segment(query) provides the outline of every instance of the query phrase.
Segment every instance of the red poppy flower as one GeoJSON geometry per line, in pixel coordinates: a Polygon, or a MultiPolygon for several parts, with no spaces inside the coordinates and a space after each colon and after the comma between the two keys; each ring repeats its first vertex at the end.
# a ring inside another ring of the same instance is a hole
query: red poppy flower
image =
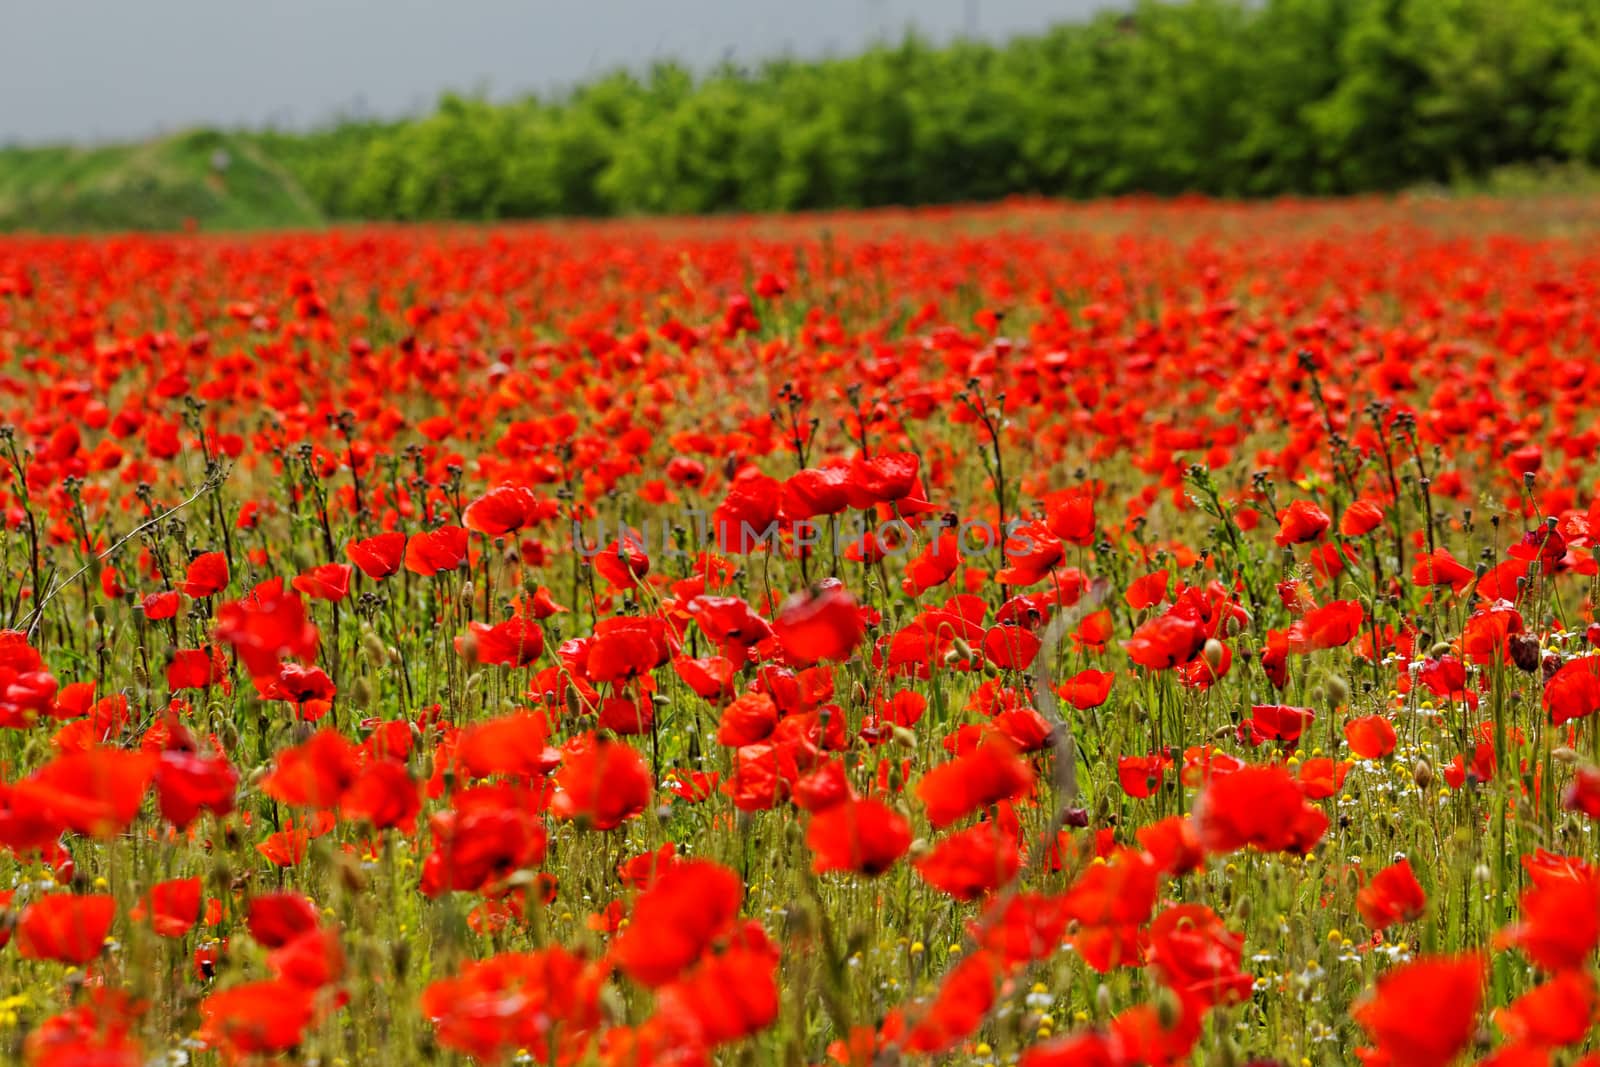
{"type": "Polygon", "coordinates": [[[1163,874],[1175,877],[1204,868],[1205,854],[1191,818],[1179,816],[1170,816],[1136,830],[1136,839],[1163,874]]]}
{"type": "Polygon", "coordinates": [[[1308,804],[1292,776],[1280,765],[1247,766],[1224,776],[1212,776],[1196,800],[1194,811],[1197,831],[1208,852],[1231,852],[1247,846],[1263,851],[1307,852],[1321,838],[1329,820],[1320,810],[1308,804]]]}
{"type": "Polygon", "coordinates": [[[1531,989],[1494,1016],[1511,1040],[1539,1048],[1561,1047],[1578,1043],[1586,1037],[1595,1019],[1600,1000],[1593,977],[1583,970],[1562,971],[1548,981],[1531,989]]]}
{"type": "Polygon", "coordinates": [[[1336,601],[1310,611],[1291,625],[1287,633],[1287,644],[1289,653],[1304,655],[1313,651],[1346,645],[1359,633],[1366,615],[1360,601],[1336,601]]]}
{"type": "Polygon", "coordinates": [[[181,597],[178,591],[165,591],[167,592],[149,594],[143,597],[140,603],[146,618],[152,621],[159,621],[174,617],[177,613],[181,604],[181,597]]]}
{"type": "Polygon", "coordinates": [[[504,953],[485,960],[465,963],[456,977],[436,980],[425,988],[420,999],[421,1012],[433,1025],[439,1046],[466,1053],[487,1064],[519,1049],[582,1048],[577,1043],[600,1025],[601,969],[559,946],[531,953],[504,953]]]}
{"type": "Polygon", "coordinates": [[[273,975],[303,988],[315,989],[338,982],[345,975],[346,959],[338,931],[334,929],[318,928],[301,934],[268,954],[266,964],[273,975]]]}
{"type": "Polygon", "coordinates": [[[864,629],[860,611],[853,597],[836,579],[826,579],[809,595],[801,593],[789,598],[780,610],[772,628],[789,661],[794,664],[805,666],[824,661],[842,661],[848,658],[863,637],[864,629]]]}
{"type": "Polygon", "coordinates": [[[649,802],[652,790],[649,766],[641,755],[625,743],[600,740],[567,757],[554,779],[559,790],[551,801],[550,810],[557,818],[582,821],[591,829],[608,830],[641,813],[649,802]]]}
{"type": "Polygon", "coordinates": [[[203,689],[226,683],[228,666],[220,648],[170,650],[166,673],[167,688],[176,691],[182,689],[203,689]]]}
{"type": "Polygon", "coordinates": [[[782,513],[788,520],[799,520],[840,513],[849,507],[849,486],[852,471],[847,467],[827,467],[818,469],[802,469],[782,484],[782,513]]]}
{"type": "Polygon", "coordinates": [[[335,602],[342,601],[348,596],[353,569],[349,564],[329,563],[307,569],[292,581],[293,588],[308,597],[335,602]]]}
{"type": "Polygon", "coordinates": [[[301,1043],[315,1016],[314,991],[286,981],[274,979],[247,983],[211,994],[200,1003],[201,1024],[200,1039],[206,1046],[221,1050],[232,1058],[288,1052],[301,1043]]]}
{"type": "Polygon", "coordinates": [[[674,1025],[685,1024],[694,1045],[711,1048],[757,1034],[777,1020],[780,1007],[776,951],[739,947],[705,960],[681,979],[657,991],[658,1019],[672,1019],[674,1025]]]}
{"type": "Polygon", "coordinates": [[[1448,585],[1458,594],[1470,584],[1475,576],[1473,571],[1459,563],[1447,549],[1439,548],[1430,555],[1420,559],[1413,569],[1412,582],[1421,587],[1448,585]]]}
{"type": "Polygon", "coordinates": [[[109,894],[77,896],[63,893],[54,893],[34,899],[20,914],[13,935],[20,954],[24,959],[51,960],[82,966],[99,955],[116,913],[115,899],[109,894]]]}
{"type": "Polygon", "coordinates": [[[813,869],[819,873],[838,870],[876,876],[888,870],[909,848],[911,841],[910,825],[905,818],[882,802],[874,799],[855,800],[845,799],[814,815],[807,830],[806,841],[814,855],[813,869]]]}
{"type": "Polygon", "coordinates": [[[1089,486],[1066,491],[1056,496],[1049,504],[1047,511],[1047,524],[1052,532],[1063,541],[1080,546],[1092,545],[1096,535],[1095,504],[1095,493],[1089,486]]]}
{"type": "Polygon", "coordinates": [[[404,555],[404,565],[409,570],[425,577],[459,569],[467,563],[469,554],[468,529],[460,526],[444,526],[414,534],[408,540],[404,555]]]}
{"type": "Polygon", "coordinates": [[[523,486],[503,485],[490,490],[467,505],[463,513],[463,523],[466,528],[492,538],[513,532],[534,521],[540,514],[540,504],[532,490],[523,486]]]}
{"type": "Polygon", "coordinates": [[[970,754],[962,756],[934,768],[923,775],[916,787],[916,795],[924,803],[930,823],[938,830],[970,814],[1002,800],[1012,799],[1029,793],[1033,786],[1033,774],[1027,763],[1018,757],[1010,744],[1002,739],[991,737],[970,754]]]}
{"type": "Polygon", "coordinates": [[[993,1006],[1000,969],[997,960],[988,952],[977,952],[963,959],[948,972],[932,1002],[926,1006],[919,1020],[906,1036],[904,1047],[913,1053],[934,1054],[944,1052],[976,1031],[993,1006]]]}
{"type": "Polygon", "coordinates": [[[1270,739],[1292,746],[1315,717],[1312,709],[1282,705],[1254,705],[1251,716],[1242,721],[1237,728],[1237,735],[1242,742],[1256,747],[1270,739]]]}
{"type": "Polygon", "coordinates": [[[198,876],[165,881],[153,885],[140,905],[128,916],[136,922],[149,917],[152,931],[163,938],[181,938],[191,929],[199,917],[202,894],[202,882],[198,876]]]}
{"type": "Polygon", "coordinates": [[[1129,585],[1124,595],[1125,600],[1132,610],[1139,611],[1158,605],[1166,599],[1170,578],[1168,569],[1162,569],[1133,580],[1129,585]]]}
{"type": "Polygon", "coordinates": [[[1543,703],[1552,723],[1557,725],[1591,715],[1600,708],[1600,656],[1588,656],[1569,661],[1551,676],[1544,686],[1543,703]]]}
{"type": "Polygon", "coordinates": [[[239,600],[223,604],[218,610],[216,632],[218,639],[232,646],[251,675],[256,678],[276,678],[285,659],[306,663],[315,661],[319,639],[318,629],[308,621],[304,602],[297,593],[285,590],[280,578],[259,585],[249,594],[239,600]]]}
{"type": "Polygon", "coordinates": [[[931,851],[916,860],[914,865],[920,876],[932,886],[960,901],[970,901],[1008,884],[1020,868],[1022,861],[1015,838],[999,829],[995,823],[987,821],[949,835],[935,845],[931,851]]]}
{"type": "Polygon", "coordinates": [[[772,700],[764,693],[753,692],[742,695],[730,703],[723,711],[716,736],[718,743],[732,747],[741,747],[762,741],[771,734],[778,721],[777,709],[772,700]]]}
{"type": "Polygon", "coordinates": [[[1358,538],[1372,531],[1384,521],[1384,510],[1378,503],[1368,500],[1357,500],[1346,509],[1341,516],[1339,526],[1340,533],[1347,538],[1358,538]]]}
{"type": "Polygon", "coordinates": [[[672,661],[674,670],[690,689],[703,699],[718,703],[730,697],[737,688],[734,677],[736,668],[732,661],[720,656],[693,658],[686,656],[676,656],[672,661]]]}
{"type": "Polygon", "coordinates": [[[1083,670],[1058,686],[1057,691],[1060,697],[1080,710],[1088,710],[1102,705],[1107,699],[1114,680],[1114,674],[1091,669],[1083,670]]]}
{"type": "Polygon", "coordinates": [[[1393,726],[1382,715],[1369,715],[1350,720],[1344,727],[1344,734],[1352,752],[1364,759],[1382,759],[1391,754],[1397,745],[1397,736],[1393,726]]]}
{"type": "Polygon", "coordinates": [[[1403,859],[1378,872],[1356,895],[1356,905],[1364,921],[1375,931],[1381,931],[1398,922],[1411,922],[1420,919],[1426,911],[1427,900],[1408,860],[1403,859]]]}
{"type": "Polygon", "coordinates": [[[654,885],[636,898],[631,923],[613,943],[609,958],[629,977],[647,986],[657,987],[669,982],[702,957],[713,942],[727,933],[736,918],[743,896],[743,885],[737,874],[711,861],[693,859],[684,861],[659,876],[654,885]]]}
{"type": "Polygon", "coordinates": [[[1253,976],[1241,970],[1243,936],[1227,930],[1218,916],[1204,905],[1186,904],[1167,908],[1151,923],[1147,959],[1167,986],[1175,991],[1185,1003],[1197,1003],[1208,1008],[1220,1004],[1233,1004],[1247,999],[1253,987],[1253,976]]]}
{"type": "Polygon", "coordinates": [[[1600,876],[1590,869],[1582,868],[1562,877],[1535,878],[1535,884],[1520,896],[1521,920],[1503,930],[1497,942],[1515,946],[1535,964],[1549,972],[1585,966],[1600,940],[1600,876]]]}
{"type": "Polygon", "coordinates": [[[1191,618],[1170,613],[1150,620],[1138,627],[1123,646],[1132,661],[1150,670],[1168,669],[1186,664],[1199,654],[1208,636],[1203,626],[1191,618]]]}
{"type": "Polygon", "coordinates": [[[718,550],[725,553],[745,555],[774,543],[782,506],[783,488],[777,481],[758,472],[748,471],[733,482],[725,499],[713,512],[711,520],[718,550]]]}
{"type": "Polygon", "coordinates": [[[197,556],[189,563],[182,588],[183,592],[197,599],[211,596],[225,588],[229,581],[229,570],[226,556],[220,552],[208,552],[197,556]]]}
{"type": "Polygon", "coordinates": [[[94,837],[108,838],[125,830],[137,816],[157,769],[158,759],[154,754],[98,746],[82,751],[63,753],[12,788],[11,807],[16,812],[37,812],[41,820],[94,837]]]}
{"type": "Polygon", "coordinates": [[[1567,810],[1581,813],[1591,819],[1600,819],[1600,768],[1585,766],[1577,769],[1572,782],[1563,794],[1563,807],[1567,810]]]}
{"type": "Polygon", "coordinates": [[[561,752],[549,744],[550,724],[548,717],[541,713],[519,713],[473,724],[459,733],[454,755],[458,769],[469,779],[501,775],[528,780],[540,779],[560,766],[561,752]]]}
{"type": "Polygon", "coordinates": [[[478,622],[469,623],[469,634],[455,638],[456,651],[472,661],[514,667],[524,667],[538,659],[544,648],[544,633],[537,624],[519,617],[514,617],[503,622],[491,625],[478,622]]]}
{"type": "Polygon", "coordinates": [[[407,539],[403,532],[393,531],[362,539],[351,539],[345,546],[346,557],[369,578],[376,580],[385,578],[399,571],[406,553],[407,539]]]}
{"type": "Polygon", "coordinates": [[[404,829],[412,827],[421,807],[421,799],[417,786],[403,764],[388,760],[377,760],[367,764],[340,796],[338,809],[341,819],[365,822],[376,831],[398,826],[404,829]]]}
{"type": "Polygon", "coordinates": [[[360,771],[360,748],[335,730],[323,728],[302,744],[280,751],[272,771],[261,780],[261,789],[268,795],[288,805],[317,808],[332,808],[338,804],[340,796],[360,771]]]}
{"type": "Polygon", "coordinates": [[[1118,783],[1127,795],[1136,799],[1144,799],[1155,795],[1160,789],[1165,771],[1172,767],[1172,759],[1162,753],[1145,756],[1131,756],[1119,757],[1117,764],[1118,783]]]}
{"type": "Polygon", "coordinates": [[[1481,955],[1474,953],[1457,956],[1425,956],[1386,972],[1350,1012],[1372,1039],[1380,1054],[1388,1057],[1388,1062],[1416,1067],[1446,1067],[1469,1045],[1477,1028],[1479,1010],[1483,1001],[1485,961],[1481,955]]]}
{"type": "Polygon", "coordinates": [[[266,948],[280,948],[308,932],[316,929],[320,924],[316,907],[309,898],[295,892],[279,891],[259,894],[251,898],[247,914],[247,923],[252,937],[266,948]]]}
{"type": "Polygon", "coordinates": [[[1273,541],[1280,546],[1288,546],[1310,542],[1319,538],[1331,527],[1331,519],[1328,514],[1315,504],[1305,500],[1295,500],[1285,509],[1279,512],[1278,517],[1280,528],[1273,541]]]}
{"type": "Polygon", "coordinates": [[[516,873],[536,866],[544,860],[547,844],[546,830],[536,814],[543,796],[507,783],[463,789],[453,795],[450,809],[436,812],[428,819],[435,846],[424,862],[420,888],[425,896],[436,897],[449,890],[476,891],[504,889],[500,884],[516,873]]]}
{"type": "Polygon", "coordinates": [[[1040,638],[1024,627],[1015,625],[992,626],[985,634],[983,644],[985,657],[996,666],[1002,669],[1024,671],[1028,669],[1042,647],[1040,638]]]}
{"type": "Polygon", "coordinates": [[[161,753],[155,776],[155,784],[159,808],[163,817],[180,830],[187,828],[203,809],[223,816],[232,811],[239,775],[226,759],[220,756],[205,756],[189,752],[169,750],[161,753]]]}

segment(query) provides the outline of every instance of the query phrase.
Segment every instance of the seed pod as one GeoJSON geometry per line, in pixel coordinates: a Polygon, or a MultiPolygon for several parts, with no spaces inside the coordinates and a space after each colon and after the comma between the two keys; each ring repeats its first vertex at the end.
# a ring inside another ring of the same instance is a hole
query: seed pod
{"type": "Polygon", "coordinates": [[[1326,695],[1330,703],[1336,707],[1347,704],[1350,696],[1350,689],[1345,679],[1338,675],[1334,675],[1327,678],[1325,682],[1326,695]]]}
{"type": "Polygon", "coordinates": [[[1428,761],[1424,759],[1419,759],[1414,767],[1412,776],[1414,784],[1420,789],[1425,791],[1429,788],[1433,780],[1433,771],[1428,761]]]}
{"type": "Polygon", "coordinates": [[[1540,669],[1541,651],[1538,637],[1531,634],[1514,634],[1507,638],[1511,658],[1516,667],[1528,674],[1540,669]]]}
{"type": "Polygon", "coordinates": [[[388,661],[388,650],[376,633],[369,628],[363,630],[361,638],[362,649],[369,660],[376,665],[385,665],[388,661]]]}

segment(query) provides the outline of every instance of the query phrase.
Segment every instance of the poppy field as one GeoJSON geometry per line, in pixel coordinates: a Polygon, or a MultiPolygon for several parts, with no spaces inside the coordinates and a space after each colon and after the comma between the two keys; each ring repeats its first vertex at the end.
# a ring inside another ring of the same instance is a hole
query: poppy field
{"type": "Polygon", "coordinates": [[[1590,201],[1126,202],[771,218],[343,229],[303,233],[0,239],[0,1059],[41,1067],[239,1064],[888,1065],[1594,1065],[1600,902],[1600,497],[1600,213],[1590,201]]]}

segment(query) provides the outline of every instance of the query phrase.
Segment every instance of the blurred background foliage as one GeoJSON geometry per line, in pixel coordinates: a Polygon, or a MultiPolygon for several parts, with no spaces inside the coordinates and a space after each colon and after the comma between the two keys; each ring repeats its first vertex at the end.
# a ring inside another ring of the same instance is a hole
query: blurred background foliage
{"type": "Polygon", "coordinates": [[[557,96],[503,102],[447,94],[429,115],[397,121],[338,122],[314,131],[197,132],[133,147],[0,149],[0,226],[38,228],[168,227],[190,218],[205,226],[295,225],[338,219],[491,219],[547,216],[779,211],[992,200],[1014,194],[1074,197],[1195,192],[1230,197],[1367,192],[1430,184],[1525,188],[1548,170],[1570,185],[1600,161],[1600,0],[1191,0],[1181,3],[1150,2],[1002,44],[962,42],[939,48],[913,37],[848,58],[728,66],[698,74],[667,62],[642,73],[616,72],[557,96]]]}

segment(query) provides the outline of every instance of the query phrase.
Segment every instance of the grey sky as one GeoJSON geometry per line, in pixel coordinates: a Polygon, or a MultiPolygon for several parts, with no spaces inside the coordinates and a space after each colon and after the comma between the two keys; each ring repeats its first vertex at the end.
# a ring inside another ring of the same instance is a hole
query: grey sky
{"type": "Polygon", "coordinates": [[[802,56],[849,52],[912,26],[940,41],[962,32],[970,18],[984,37],[1005,38],[1115,4],[1113,0],[433,0],[0,0],[0,142],[92,141],[143,136],[196,124],[304,126],[347,111],[389,115],[424,110],[444,89],[485,89],[495,97],[562,86],[619,66],[641,67],[656,59],[678,58],[699,68],[727,57],[746,60],[787,52],[802,56]]]}

